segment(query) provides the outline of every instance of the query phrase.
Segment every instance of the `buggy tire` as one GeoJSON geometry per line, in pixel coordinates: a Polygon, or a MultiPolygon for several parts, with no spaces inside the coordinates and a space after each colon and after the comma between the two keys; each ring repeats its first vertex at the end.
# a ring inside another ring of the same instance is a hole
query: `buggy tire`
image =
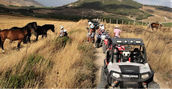
{"type": "Polygon", "coordinates": [[[148,89],[160,89],[160,88],[159,84],[153,81],[148,84],[148,89]]]}

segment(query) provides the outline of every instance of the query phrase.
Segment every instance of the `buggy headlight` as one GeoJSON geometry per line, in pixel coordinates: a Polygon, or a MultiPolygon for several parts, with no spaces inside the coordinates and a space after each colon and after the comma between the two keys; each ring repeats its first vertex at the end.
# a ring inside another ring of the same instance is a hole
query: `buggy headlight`
{"type": "Polygon", "coordinates": [[[120,77],[120,75],[116,73],[113,73],[112,76],[118,78],[120,77]]]}
{"type": "Polygon", "coordinates": [[[141,79],[145,79],[149,77],[149,74],[147,73],[145,75],[144,73],[141,77],[143,78],[141,79]]]}

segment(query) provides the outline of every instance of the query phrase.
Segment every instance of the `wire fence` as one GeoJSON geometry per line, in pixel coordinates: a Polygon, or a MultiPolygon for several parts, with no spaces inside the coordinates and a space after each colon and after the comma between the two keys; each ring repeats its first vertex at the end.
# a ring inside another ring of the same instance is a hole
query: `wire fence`
{"type": "Polygon", "coordinates": [[[151,23],[153,22],[148,22],[135,20],[129,20],[117,19],[113,20],[115,19],[100,19],[99,18],[100,22],[106,23],[115,24],[128,25],[138,25],[147,26],[151,23]]]}

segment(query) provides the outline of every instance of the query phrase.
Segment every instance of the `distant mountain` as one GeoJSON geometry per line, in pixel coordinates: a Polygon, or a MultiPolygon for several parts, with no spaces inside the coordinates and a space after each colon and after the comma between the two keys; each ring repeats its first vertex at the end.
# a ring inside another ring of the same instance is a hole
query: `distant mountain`
{"type": "Polygon", "coordinates": [[[39,7],[43,6],[43,5],[33,0],[0,0],[0,4],[7,6],[11,6],[9,5],[16,6],[32,6],[39,7]]]}

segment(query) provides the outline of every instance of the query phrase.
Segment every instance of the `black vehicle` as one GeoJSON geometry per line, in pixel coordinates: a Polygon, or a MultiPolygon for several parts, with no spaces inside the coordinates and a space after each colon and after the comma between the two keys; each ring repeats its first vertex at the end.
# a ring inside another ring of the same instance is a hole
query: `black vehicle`
{"type": "Polygon", "coordinates": [[[146,49],[145,47],[142,39],[128,38],[113,38],[112,41],[112,49],[107,52],[106,58],[104,62],[104,67],[102,70],[104,71],[102,75],[106,77],[103,77],[106,79],[108,86],[114,87],[127,88],[159,88],[159,85],[154,82],[153,81],[154,73],[147,61],[146,53],[146,49]]]}

